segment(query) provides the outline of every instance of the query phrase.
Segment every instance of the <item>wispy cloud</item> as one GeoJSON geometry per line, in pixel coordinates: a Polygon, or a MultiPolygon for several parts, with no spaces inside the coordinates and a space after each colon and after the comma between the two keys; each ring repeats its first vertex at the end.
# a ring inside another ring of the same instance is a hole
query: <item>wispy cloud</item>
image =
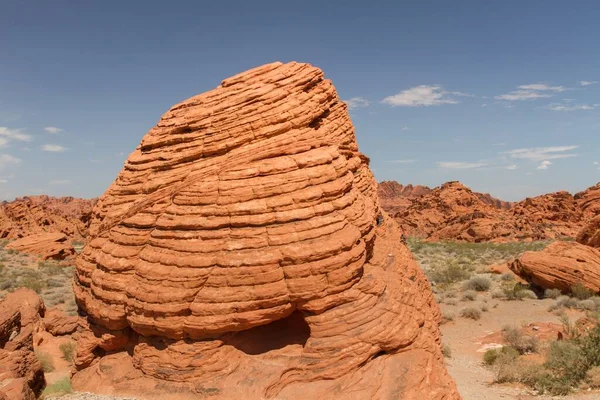
{"type": "Polygon", "coordinates": [[[599,81],[581,81],[578,83],[582,86],[587,86],[599,83],[599,81]]]}
{"type": "Polygon", "coordinates": [[[5,154],[0,154],[0,170],[3,170],[6,166],[13,165],[17,165],[21,163],[20,159],[9,154],[3,153],[5,154]]]}
{"type": "Polygon", "coordinates": [[[518,89],[502,95],[495,96],[495,99],[509,101],[520,101],[533,100],[543,98],[548,98],[553,96],[553,93],[557,93],[565,91],[570,89],[563,86],[552,86],[542,83],[537,83],[518,86],[518,89]]]}
{"type": "Polygon", "coordinates": [[[388,163],[405,164],[415,163],[418,160],[410,159],[400,159],[396,160],[391,160],[387,161],[388,163]]]}
{"type": "Polygon", "coordinates": [[[353,97],[347,100],[343,100],[348,105],[349,109],[353,109],[360,108],[369,107],[370,103],[367,99],[360,97],[353,97]]]}
{"type": "Polygon", "coordinates": [[[546,108],[553,111],[558,111],[567,112],[585,110],[591,110],[595,109],[598,105],[599,104],[588,105],[590,104],[572,104],[574,105],[568,104],[555,103],[548,105],[546,108]]]}
{"type": "Polygon", "coordinates": [[[547,170],[552,163],[551,161],[545,160],[540,163],[536,169],[539,170],[547,170]]]}
{"type": "Polygon", "coordinates": [[[456,104],[460,102],[447,96],[462,92],[447,92],[439,85],[420,85],[403,91],[395,95],[389,96],[383,99],[382,103],[395,107],[409,107],[436,106],[446,104],[456,104]]]}
{"type": "Polygon", "coordinates": [[[69,180],[52,180],[48,183],[51,185],[66,185],[71,184],[71,181],[69,180]]]}
{"type": "Polygon", "coordinates": [[[437,162],[438,166],[444,169],[474,169],[483,167],[488,166],[488,163],[482,162],[437,162]]]}
{"type": "Polygon", "coordinates": [[[557,146],[549,147],[529,148],[515,149],[503,153],[514,159],[523,159],[541,162],[547,160],[569,158],[578,156],[574,153],[569,153],[574,150],[580,147],[576,145],[570,146],[557,146]]]}
{"type": "Polygon", "coordinates": [[[63,129],[55,127],[49,126],[50,127],[45,127],[44,130],[49,133],[53,134],[57,134],[63,131],[63,129]]]}
{"type": "Polygon", "coordinates": [[[4,179],[0,179],[0,184],[8,183],[8,180],[4,179]]]}
{"type": "Polygon", "coordinates": [[[49,152],[63,152],[67,150],[68,149],[64,147],[59,145],[51,144],[46,144],[42,146],[42,151],[49,152]]]}
{"type": "Polygon", "coordinates": [[[524,90],[544,91],[561,92],[565,91],[570,89],[563,86],[551,86],[546,84],[540,83],[536,83],[538,84],[534,84],[522,85],[517,88],[524,90]]]}
{"type": "Polygon", "coordinates": [[[11,141],[17,141],[28,142],[32,140],[32,137],[24,132],[22,129],[10,129],[6,127],[0,127],[0,147],[3,147],[11,141]]]}
{"type": "Polygon", "coordinates": [[[511,164],[513,165],[509,165],[505,167],[503,168],[509,170],[514,170],[518,169],[518,166],[515,164],[511,164]]]}
{"type": "Polygon", "coordinates": [[[533,100],[541,98],[548,98],[553,96],[550,94],[543,93],[527,90],[516,90],[503,95],[495,96],[495,99],[501,100],[512,101],[516,101],[533,100]]]}

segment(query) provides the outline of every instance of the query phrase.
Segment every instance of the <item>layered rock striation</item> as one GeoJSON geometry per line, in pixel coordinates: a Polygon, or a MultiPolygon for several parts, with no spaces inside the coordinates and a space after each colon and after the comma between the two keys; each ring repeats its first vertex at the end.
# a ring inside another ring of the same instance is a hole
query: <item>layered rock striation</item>
{"type": "Polygon", "coordinates": [[[75,251],[67,236],[61,233],[44,233],[40,234],[33,234],[11,242],[4,247],[8,250],[13,250],[39,256],[43,259],[63,260],[75,255],[75,251]]]}
{"type": "MultiPolygon", "coordinates": [[[[192,396],[209,393],[226,398],[299,398],[353,398],[458,399],[457,389],[445,370],[440,348],[439,313],[428,284],[406,247],[400,243],[398,226],[378,208],[377,185],[368,167],[368,158],[359,152],[351,121],[331,82],[317,68],[301,63],[272,63],[224,80],[219,87],[173,106],[140,142],[119,175],[94,208],[90,239],[78,259],[74,288],[78,304],[91,324],[79,340],[75,385],[85,388],[91,374],[116,391],[134,390],[133,381],[169,382],[192,396]],[[131,381],[112,379],[106,364],[125,366],[131,381]],[[128,349],[130,353],[102,356],[118,349],[128,349]]],[[[154,395],[169,385],[151,384],[154,395]]]]}

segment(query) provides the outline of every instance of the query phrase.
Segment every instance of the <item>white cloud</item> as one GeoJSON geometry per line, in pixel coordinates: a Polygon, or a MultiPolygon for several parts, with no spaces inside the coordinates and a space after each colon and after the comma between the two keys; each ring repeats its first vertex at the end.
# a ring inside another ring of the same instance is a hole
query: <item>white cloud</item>
{"type": "Polygon", "coordinates": [[[63,129],[55,127],[49,126],[50,127],[45,127],[44,130],[49,133],[54,134],[55,134],[59,133],[63,131],[63,129]]]}
{"type": "Polygon", "coordinates": [[[9,142],[13,140],[18,141],[28,142],[32,140],[31,136],[25,133],[24,134],[22,129],[10,129],[6,127],[0,127],[0,147],[4,146],[9,142]]]}
{"type": "Polygon", "coordinates": [[[64,147],[59,145],[51,144],[46,144],[42,146],[42,151],[51,152],[63,152],[68,149],[64,147]]]}
{"type": "Polygon", "coordinates": [[[547,170],[552,163],[551,161],[545,160],[540,163],[536,169],[539,170],[547,170]]]}
{"type": "Polygon", "coordinates": [[[360,97],[353,97],[347,100],[343,100],[348,105],[349,109],[353,109],[360,108],[369,107],[370,103],[367,99],[360,97]]]}
{"type": "Polygon", "coordinates": [[[395,95],[386,97],[381,102],[396,107],[408,107],[431,106],[435,106],[445,104],[456,104],[460,102],[446,96],[453,93],[446,92],[440,85],[421,85],[403,91],[395,95]]]}
{"type": "Polygon", "coordinates": [[[52,180],[48,183],[51,185],[67,185],[71,183],[71,181],[69,180],[52,180]]]}
{"type": "Polygon", "coordinates": [[[581,81],[578,83],[582,86],[587,86],[599,83],[598,81],[581,81]]]}
{"type": "Polygon", "coordinates": [[[392,160],[386,161],[390,163],[405,164],[415,163],[418,160],[410,159],[400,159],[396,160],[392,160]]]}
{"type": "Polygon", "coordinates": [[[551,94],[541,93],[529,90],[517,90],[503,95],[495,96],[495,99],[501,100],[512,101],[516,101],[533,100],[541,98],[548,98],[553,96],[551,94]]]}
{"type": "Polygon", "coordinates": [[[561,86],[552,86],[541,83],[536,84],[520,85],[517,89],[506,94],[495,96],[495,99],[509,101],[520,101],[533,100],[541,98],[548,98],[553,96],[550,92],[557,93],[569,90],[571,89],[561,86]]]}
{"type": "Polygon", "coordinates": [[[405,126],[400,130],[404,131],[408,131],[409,129],[409,127],[405,126]]]}
{"type": "Polygon", "coordinates": [[[514,164],[510,165],[503,168],[509,170],[514,170],[518,169],[518,166],[514,164]]]}
{"type": "Polygon", "coordinates": [[[445,169],[471,169],[480,168],[488,165],[487,163],[481,162],[474,163],[466,162],[437,162],[438,166],[445,169]]]}
{"type": "Polygon", "coordinates": [[[537,84],[522,85],[517,88],[519,89],[525,90],[542,91],[562,92],[568,90],[570,90],[569,89],[562,86],[550,86],[546,84],[539,83],[537,84]]]}
{"type": "Polygon", "coordinates": [[[476,97],[475,95],[468,93],[458,91],[450,92],[450,94],[457,96],[466,97],[476,97]]]}
{"type": "Polygon", "coordinates": [[[0,179],[0,184],[3,184],[8,182],[8,180],[4,179],[0,179]]]}
{"type": "Polygon", "coordinates": [[[12,165],[17,165],[21,163],[20,159],[9,154],[0,154],[0,170],[2,170],[5,166],[12,165]]]}
{"type": "Polygon", "coordinates": [[[508,155],[512,158],[536,161],[541,161],[553,159],[558,159],[576,157],[578,154],[571,153],[567,153],[580,147],[574,144],[573,146],[557,146],[551,147],[529,148],[515,149],[502,153],[508,155]]]}
{"type": "Polygon", "coordinates": [[[556,103],[554,103],[547,106],[547,109],[554,111],[562,111],[566,112],[584,110],[592,110],[597,106],[595,105],[581,104],[571,105],[556,103]]]}

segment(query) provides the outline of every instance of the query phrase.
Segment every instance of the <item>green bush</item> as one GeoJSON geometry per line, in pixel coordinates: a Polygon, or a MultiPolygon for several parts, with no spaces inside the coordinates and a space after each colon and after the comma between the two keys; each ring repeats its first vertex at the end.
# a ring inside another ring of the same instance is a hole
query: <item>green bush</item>
{"type": "Polygon", "coordinates": [[[586,300],[593,296],[594,292],[586,287],[582,284],[581,283],[577,283],[577,284],[571,287],[571,292],[573,296],[574,297],[580,300],[586,300]]]}
{"type": "Polygon", "coordinates": [[[518,358],[520,354],[517,350],[510,346],[504,346],[499,349],[490,349],[484,353],[484,362],[488,365],[494,365],[498,361],[502,362],[506,362],[514,360],[518,358]]]}
{"type": "Polygon", "coordinates": [[[484,292],[490,290],[491,286],[491,280],[486,277],[482,276],[476,276],[465,282],[462,287],[463,291],[467,291],[469,290],[473,291],[484,292]]]}
{"type": "Polygon", "coordinates": [[[460,311],[460,315],[461,317],[475,320],[479,320],[481,317],[481,312],[480,310],[476,308],[471,307],[469,308],[465,308],[460,311]]]}
{"type": "Polygon", "coordinates": [[[455,314],[447,311],[443,311],[442,314],[442,319],[446,321],[454,321],[455,317],[455,314]]]}
{"type": "Polygon", "coordinates": [[[60,345],[59,348],[62,354],[64,359],[69,362],[73,362],[75,357],[76,344],[73,342],[69,341],[60,345]]]}
{"type": "Polygon", "coordinates": [[[46,387],[42,393],[42,397],[45,398],[49,396],[59,396],[69,394],[73,392],[70,380],[67,376],[46,387]]]}
{"type": "Polygon", "coordinates": [[[36,350],[35,354],[37,358],[40,362],[42,366],[44,372],[53,372],[55,369],[52,357],[49,354],[37,351],[36,350]]]}

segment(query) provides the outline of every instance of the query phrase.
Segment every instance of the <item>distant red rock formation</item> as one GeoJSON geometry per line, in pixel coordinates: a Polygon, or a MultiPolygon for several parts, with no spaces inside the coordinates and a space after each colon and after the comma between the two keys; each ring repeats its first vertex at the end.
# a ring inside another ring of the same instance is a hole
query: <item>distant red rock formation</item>
{"type": "Polygon", "coordinates": [[[12,249],[16,251],[39,256],[43,259],[63,260],[75,256],[75,251],[68,238],[65,234],[59,233],[43,233],[39,234],[29,235],[11,242],[4,247],[8,250],[12,249]]]}
{"type": "Polygon", "coordinates": [[[421,237],[431,240],[453,240],[474,242],[491,241],[508,241],[554,239],[562,237],[575,237],[594,213],[600,211],[600,190],[596,190],[597,186],[574,196],[566,192],[552,193],[526,199],[517,203],[506,202],[495,198],[490,195],[474,192],[459,182],[448,182],[421,195],[406,196],[406,187],[391,181],[380,183],[379,192],[385,200],[381,202],[383,208],[392,214],[407,234],[421,237]]]}
{"type": "Polygon", "coordinates": [[[405,186],[395,181],[384,181],[378,184],[378,194],[382,208],[387,212],[393,215],[405,209],[412,204],[412,199],[419,197],[431,192],[430,187],[418,185],[414,186],[410,184],[405,186]]]}
{"type": "Polygon", "coordinates": [[[13,201],[0,203],[0,239],[17,239],[34,234],[47,233],[62,233],[70,239],[81,240],[87,235],[92,209],[97,199],[81,199],[70,197],[57,198],[44,195],[39,196],[30,196],[19,198],[13,201]]]}

